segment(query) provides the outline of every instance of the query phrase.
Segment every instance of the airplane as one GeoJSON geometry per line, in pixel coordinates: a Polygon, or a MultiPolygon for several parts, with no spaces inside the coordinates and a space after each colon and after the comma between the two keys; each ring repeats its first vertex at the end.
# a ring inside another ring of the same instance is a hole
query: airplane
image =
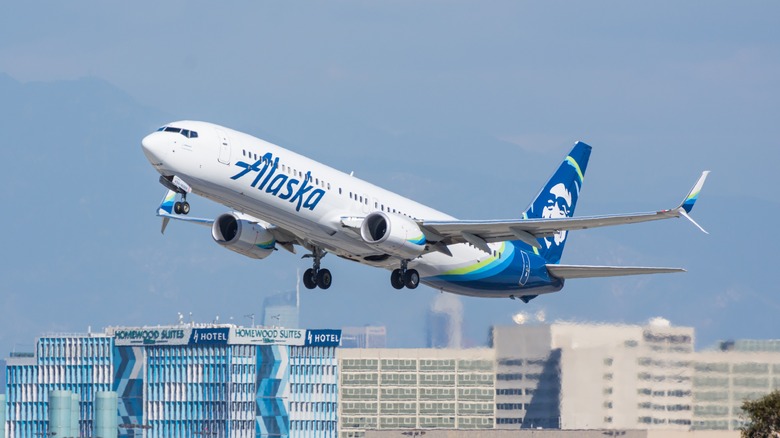
{"type": "Polygon", "coordinates": [[[461,220],[271,143],[219,125],[196,121],[179,121],[164,125],[141,140],[143,153],[160,175],[159,181],[167,190],[156,214],[162,218],[162,233],[171,219],[209,226],[215,243],[250,258],[264,259],[280,248],[296,255],[296,247],[304,248],[313,265],[304,272],[302,281],[307,289],[328,289],[332,283],[332,273],[321,265],[323,257],[328,254],[391,271],[390,282],[395,289],[414,289],[421,283],[441,291],[477,297],[501,297],[529,301],[539,295],[561,290],[566,279],[683,272],[680,268],[567,265],[560,262],[569,231],[682,217],[706,233],[689,215],[710,171],[704,171],[681,204],[674,208],[643,213],[573,217],[592,147],[578,141],[519,219],[499,220],[461,220]],[[189,217],[188,195],[193,193],[226,206],[231,210],[213,219],[189,217]]]}

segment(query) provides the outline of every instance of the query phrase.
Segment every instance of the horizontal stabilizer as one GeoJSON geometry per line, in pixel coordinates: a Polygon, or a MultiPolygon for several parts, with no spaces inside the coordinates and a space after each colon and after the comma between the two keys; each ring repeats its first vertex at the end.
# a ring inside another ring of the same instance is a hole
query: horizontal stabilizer
{"type": "Polygon", "coordinates": [[[563,279],[584,278],[608,277],[623,276],[667,273],[686,272],[681,268],[635,267],[571,265],[559,265],[547,264],[546,267],[548,271],[552,276],[563,279]]]}

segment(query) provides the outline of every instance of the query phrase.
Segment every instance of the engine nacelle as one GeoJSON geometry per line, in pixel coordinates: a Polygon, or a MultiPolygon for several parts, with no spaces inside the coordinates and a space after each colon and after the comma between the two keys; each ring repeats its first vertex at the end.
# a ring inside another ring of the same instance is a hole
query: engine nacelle
{"type": "Polygon", "coordinates": [[[227,213],[218,217],[214,222],[212,228],[212,236],[215,242],[230,250],[251,258],[260,259],[264,259],[274,251],[275,245],[275,239],[271,232],[262,226],[258,224],[242,219],[234,213],[227,213]]]}
{"type": "Polygon", "coordinates": [[[367,243],[372,245],[384,253],[407,259],[413,259],[421,255],[425,249],[426,240],[424,235],[417,223],[407,217],[383,212],[374,212],[365,217],[360,229],[362,239],[367,243]]]}

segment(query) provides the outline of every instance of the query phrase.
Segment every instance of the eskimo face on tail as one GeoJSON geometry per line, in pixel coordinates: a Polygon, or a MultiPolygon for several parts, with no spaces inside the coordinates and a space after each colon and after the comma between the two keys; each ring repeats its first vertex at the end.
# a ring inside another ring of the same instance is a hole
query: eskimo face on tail
{"type": "MultiPolygon", "coordinates": [[[[551,188],[549,192],[550,196],[543,208],[541,214],[542,218],[559,218],[570,217],[570,207],[572,203],[572,196],[563,183],[558,183],[551,188]]],[[[543,238],[548,249],[553,243],[557,246],[561,244],[566,238],[567,230],[556,232],[552,237],[552,243],[549,238],[543,238]]]]}

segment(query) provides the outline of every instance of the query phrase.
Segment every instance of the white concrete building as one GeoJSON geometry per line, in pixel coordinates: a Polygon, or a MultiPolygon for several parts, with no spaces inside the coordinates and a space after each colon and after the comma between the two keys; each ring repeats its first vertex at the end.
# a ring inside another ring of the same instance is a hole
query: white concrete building
{"type": "Polygon", "coordinates": [[[497,360],[497,428],[534,428],[591,429],[596,428],[667,429],[688,430],[692,420],[691,382],[692,378],[693,329],[659,324],[643,326],[623,325],[594,325],[557,323],[550,325],[523,325],[494,327],[493,338],[497,360]]]}
{"type": "Polygon", "coordinates": [[[763,396],[776,389],[780,389],[780,351],[742,351],[736,350],[726,351],[717,350],[695,353],[693,388],[694,407],[692,428],[696,430],[737,430],[743,423],[741,406],[744,400],[754,400],[763,396]]]}
{"type": "Polygon", "coordinates": [[[492,429],[494,425],[495,394],[494,385],[495,371],[493,349],[452,350],[448,349],[338,349],[340,375],[339,412],[339,436],[344,437],[362,437],[366,429],[492,429]]]}

